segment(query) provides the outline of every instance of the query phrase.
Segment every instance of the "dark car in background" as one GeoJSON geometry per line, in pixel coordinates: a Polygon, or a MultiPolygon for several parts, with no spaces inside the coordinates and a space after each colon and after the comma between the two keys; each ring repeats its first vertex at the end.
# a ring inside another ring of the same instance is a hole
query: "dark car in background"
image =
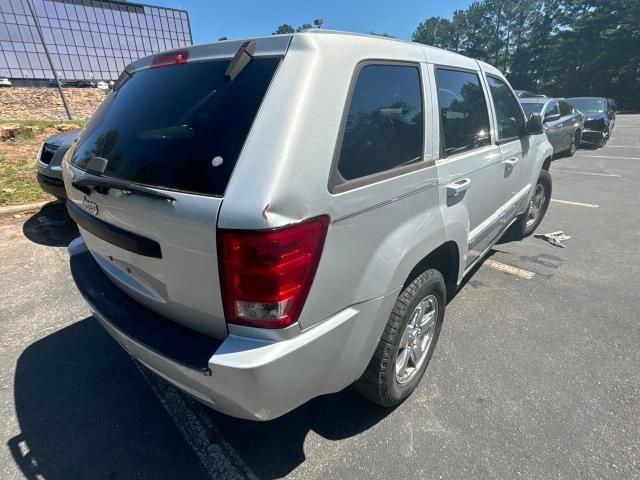
{"type": "Polygon", "coordinates": [[[584,117],[582,113],[576,109],[564,99],[558,99],[543,97],[526,97],[519,100],[528,118],[533,113],[542,114],[544,130],[550,143],[552,144],[554,151],[554,156],[563,153],[569,156],[573,156],[581,142],[582,135],[584,128],[584,117]]]}
{"type": "Polygon", "coordinates": [[[36,162],[37,170],[37,180],[43,190],[48,193],[60,199],[66,199],[66,195],[62,175],[61,162],[64,155],[78,137],[81,129],[75,129],[56,134],[49,137],[44,141],[39,151],[36,162]]]}
{"type": "Polygon", "coordinates": [[[614,127],[616,116],[616,108],[615,101],[609,98],[593,97],[574,97],[566,99],[572,106],[584,114],[584,129],[582,137],[582,143],[595,147],[602,147],[608,140],[614,127]]]}

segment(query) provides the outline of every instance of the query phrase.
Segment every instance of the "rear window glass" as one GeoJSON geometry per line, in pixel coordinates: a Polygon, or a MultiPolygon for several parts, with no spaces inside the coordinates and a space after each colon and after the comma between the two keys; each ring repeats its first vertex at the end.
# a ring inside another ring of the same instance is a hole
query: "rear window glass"
{"type": "Polygon", "coordinates": [[[108,159],[103,175],[150,186],[190,192],[217,195],[223,194],[257,111],[279,62],[279,58],[253,59],[232,82],[223,77],[230,60],[221,60],[189,63],[143,70],[122,81],[117,89],[107,97],[87,125],[71,161],[76,167],[84,168],[93,156],[108,159]]]}
{"type": "Polygon", "coordinates": [[[359,73],[352,96],[337,168],[344,179],[350,180],[390,170],[394,168],[420,161],[422,157],[423,145],[423,121],[422,92],[418,67],[395,65],[366,65],[359,73]]]}
{"type": "Polygon", "coordinates": [[[584,113],[601,113],[606,111],[606,104],[604,99],[596,98],[574,98],[567,100],[571,105],[579,110],[584,113]]]}
{"type": "Polygon", "coordinates": [[[533,113],[541,113],[542,108],[544,105],[544,103],[523,103],[525,102],[521,103],[521,104],[524,110],[527,115],[528,116],[533,113]]]}
{"type": "Polygon", "coordinates": [[[560,113],[562,116],[571,115],[572,113],[572,107],[568,103],[560,101],[559,103],[560,113]]]}

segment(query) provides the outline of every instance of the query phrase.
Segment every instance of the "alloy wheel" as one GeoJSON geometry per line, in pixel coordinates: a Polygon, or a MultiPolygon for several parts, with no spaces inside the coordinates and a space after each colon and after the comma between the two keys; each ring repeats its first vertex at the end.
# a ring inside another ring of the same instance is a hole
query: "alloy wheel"
{"type": "Polygon", "coordinates": [[[526,225],[529,227],[537,222],[545,203],[546,199],[546,194],[544,186],[540,183],[537,183],[535,189],[534,194],[530,202],[526,225]]]}
{"type": "Polygon", "coordinates": [[[433,295],[429,295],[420,301],[412,313],[402,335],[399,346],[395,364],[396,379],[398,383],[404,384],[410,381],[420,369],[426,358],[435,334],[438,316],[438,299],[433,295]]]}

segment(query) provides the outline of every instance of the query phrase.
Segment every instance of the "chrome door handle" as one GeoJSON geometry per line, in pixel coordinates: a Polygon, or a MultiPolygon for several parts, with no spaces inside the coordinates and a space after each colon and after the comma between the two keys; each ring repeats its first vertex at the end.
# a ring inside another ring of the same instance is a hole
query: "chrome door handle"
{"type": "Polygon", "coordinates": [[[452,197],[456,196],[469,189],[471,184],[471,179],[467,178],[462,179],[447,185],[447,196],[452,197]]]}
{"type": "Polygon", "coordinates": [[[512,167],[516,165],[519,162],[519,158],[515,157],[512,158],[507,160],[506,160],[502,163],[504,163],[506,167],[512,167]]]}

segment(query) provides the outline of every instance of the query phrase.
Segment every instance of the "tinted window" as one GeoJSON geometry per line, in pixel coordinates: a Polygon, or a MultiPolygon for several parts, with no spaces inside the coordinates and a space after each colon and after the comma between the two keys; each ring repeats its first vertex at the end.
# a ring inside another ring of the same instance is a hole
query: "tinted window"
{"type": "Polygon", "coordinates": [[[437,69],[436,75],[438,90],[438,99],[445,156],[490,144],[490,135],[489,118],[485,98],[478,75],[474,73],[442,69],[437,69]]]}
{"type": "Polygon", "coordinates": [[[563,116],[570,115],[573,113],[571,105],[565,102],[559,100],[558,105],[559,103],[560,114],[563,116]]]}
{"type": "Polygon", "coordinates": [[[521,104],[524,110],[527,117],[529,117],[531,113],[541,113],[542,108],[544,105],[544,103],[524,103],[524,102],[521,104]]]}
{"type": "Polygon", "coordinates": [[[524,131],[525,121],[519,103],[505,83],[501,80],[494,77],[487,77],[496,112],[496,116],[498,125],[498,135],[500,139],[520,137],[524,131]]]}
{"type": "Polygon", "coordinates": [[[338,169],[343,178],[349,180],[381,172],[421,160],[423,149],[423,113],[420,78],[417,67],[394,65],[367,65],[360,70],[352,95],[339,158],[338,169]]]}
{"type": "Polygon", "coordinates": [[[601,113],[606,111],[606,104],[604,99],[598,98],[575,98],[566,100],[572,105],[579,110],[584,113],[601,113]]]}
{"type": "Polygon", "coordinates": [[[109,95],[86,126],[71,162],[84,169],[92,156],[99,156],[108,160],[104,175],[142,184],[198,193],[222,195],[262,99],[279,62],[277,58],[253,59],[233,82],[227,81],[223,75],[230,61],[224,60],[190,63],[143,70],[121,78],[115,91],[109,95]]]}
{"type": "Polygon", "coordinates": [[[553,115],[559,115],[559,109],[558,102],[554,101],[552,101],[547,105],[544,116],[545,119],[553,115]]]}

